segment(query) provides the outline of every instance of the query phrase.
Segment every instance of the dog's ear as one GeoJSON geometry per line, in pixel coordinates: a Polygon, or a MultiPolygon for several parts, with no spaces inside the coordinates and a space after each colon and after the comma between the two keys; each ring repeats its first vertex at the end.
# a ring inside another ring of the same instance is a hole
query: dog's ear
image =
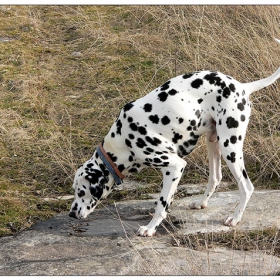
{"type": "Polygon", "coordinates": [[[99,184],[93,186],[92,183],[90,187],[90,192],[92,196],[98,200],[100,199],[103,193],[103,186],[99,184]]]}
{"type": "Polygon", "coordinates": [[[103,175],[102,171],[101,171],[97,169],[89,170],[85,169],[85,179],[89,181],[92,184],[97,184],[103,176],[103,175]]]}

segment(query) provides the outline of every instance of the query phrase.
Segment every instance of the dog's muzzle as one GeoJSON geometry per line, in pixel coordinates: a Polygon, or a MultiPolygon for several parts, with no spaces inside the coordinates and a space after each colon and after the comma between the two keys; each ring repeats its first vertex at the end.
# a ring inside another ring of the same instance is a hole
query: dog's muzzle
{"type": "Polygon", "coordinates": [[[76,213],[71,211],[69,214],[69,217],[78,219],[76,215],[76,213]]]}

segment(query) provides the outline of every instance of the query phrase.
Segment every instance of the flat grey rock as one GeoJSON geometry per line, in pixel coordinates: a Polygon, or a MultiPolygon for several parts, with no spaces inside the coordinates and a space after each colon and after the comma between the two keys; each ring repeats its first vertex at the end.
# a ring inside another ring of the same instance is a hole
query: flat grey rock
{"type": "MultiPolygon", "coordinates": [[[[194,200],[198,199],[200,195],[175,199],[170,208],[171,212],[166,222],[158,230],[156,236],[149,238],[140,237],[135,235],[140,225],[148,224],[154,211],[155,199],[124,201],[96,210],[86,220],[75,220],[68,217],[68,213],[62,213],[50,219],[35,225],[30,229],[15,236],[0,238],[0,275],[274,275],[280,273],[280,259],[257,249],[252,251],[240,251],[217,247],[209,248],[203,251],[192,250],[183,246],[174,246],[174,241],[177,237],[200,232],[213,232],[226,231],[230,229],[222,225],[222,221],[233,209],[239,200],[238,191],[215,193],[209,202],[208,208],[201,210],[194,210],[188,209],[188,205],[194,200]]],[[[280,229],[280,210],[279,206],[280,196],[280,191],[271,191],[265,190],[254,192],[245,212],[242,221],[235,229],[240,230],[251,230],[276,227],[280,229]]]]}
{"type": "MultiPolygon", "coordinates": [[[[232,228],[223,225],[223,221],[233,212],[239,201],[239,191],[231,191],[227,192],[215,192],[209,201],[207,208],[199,210],[192,210],[188,209],[188,205],[192,202],[197,200],[202,195],[183,198],[175,202],[176,206],[171,211],[172,216],[176,217],[177,221],[180,221],[183,234],[186,234],[202,232],[211,232],[228,231],[232,228]]],[[[280,199],[280,191],[276,190],[255,190],[246,208],[241,221],[235,228],[238,230],[258,230],[264,228],[274,228],[272,227],[280,228],[280,209],[279,205],[280,199]]]]}

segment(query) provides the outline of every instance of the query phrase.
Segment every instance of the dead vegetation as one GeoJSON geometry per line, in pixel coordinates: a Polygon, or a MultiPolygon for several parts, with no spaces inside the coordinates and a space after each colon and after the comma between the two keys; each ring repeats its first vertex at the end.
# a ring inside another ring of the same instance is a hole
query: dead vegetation
{"type": "MultiPolygon", "coordinates": [[[[0,235],[9,234],[30,226],[33,222],[51,216],[54,212],[68,209],[70,201],[42,203],[42,199],[71,193],[72,180],[76,167],[91,156],[95,147],[104,137],[124,104],[129,101],[137,99],[175,75],[205,69],[218,70],[245,82],[268,76],[280,66],[280,47],[272,38],[280,38],[280,11],[278,6],[0,6],[0,80],[1,84],[0,103],[0,235]],[[8,226],[17,221],[17,226],[8,226]]],[[[280,137],[279,132],[279,81],[268,88],[252,95],[253,111],[244,148],[246,167],[256,187],[279,188],[280,137]]],[[[200,182],[207,179],[208,164],[203,137],[195,152],[188,157],[188,167],[182,182],[200,182]]],[[[149,170],[133,178],[160,183],[161,178],[158,172],[149,170]]],[[[224,179],[233,179],[224,164],[223,165],[224,179]]]]}
{"type": "Polygon", "coordinates": [[[275,228],[268,229],[251,231],[239,231],[233,230],[229,232],[213,233],[206,233],[190,234],[186,236],[179,236],[173,244],[175,246],[183,246],[195,250],[204,251],[214,247],[223,247],[234,250],[249,251],[260,251],[264,252],[269,255],[274,255],[280,257],[279,230],[275,228]]]}

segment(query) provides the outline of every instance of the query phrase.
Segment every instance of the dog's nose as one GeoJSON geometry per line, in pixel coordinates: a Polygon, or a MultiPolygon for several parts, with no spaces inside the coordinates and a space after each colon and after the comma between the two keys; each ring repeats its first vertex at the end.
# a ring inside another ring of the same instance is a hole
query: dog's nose
{"type": "Polygon", "coordinates": [[[77,219],[75,212],[70,211],[72,212],[69,213],[69,217],[76,218],[77,219]]]}

